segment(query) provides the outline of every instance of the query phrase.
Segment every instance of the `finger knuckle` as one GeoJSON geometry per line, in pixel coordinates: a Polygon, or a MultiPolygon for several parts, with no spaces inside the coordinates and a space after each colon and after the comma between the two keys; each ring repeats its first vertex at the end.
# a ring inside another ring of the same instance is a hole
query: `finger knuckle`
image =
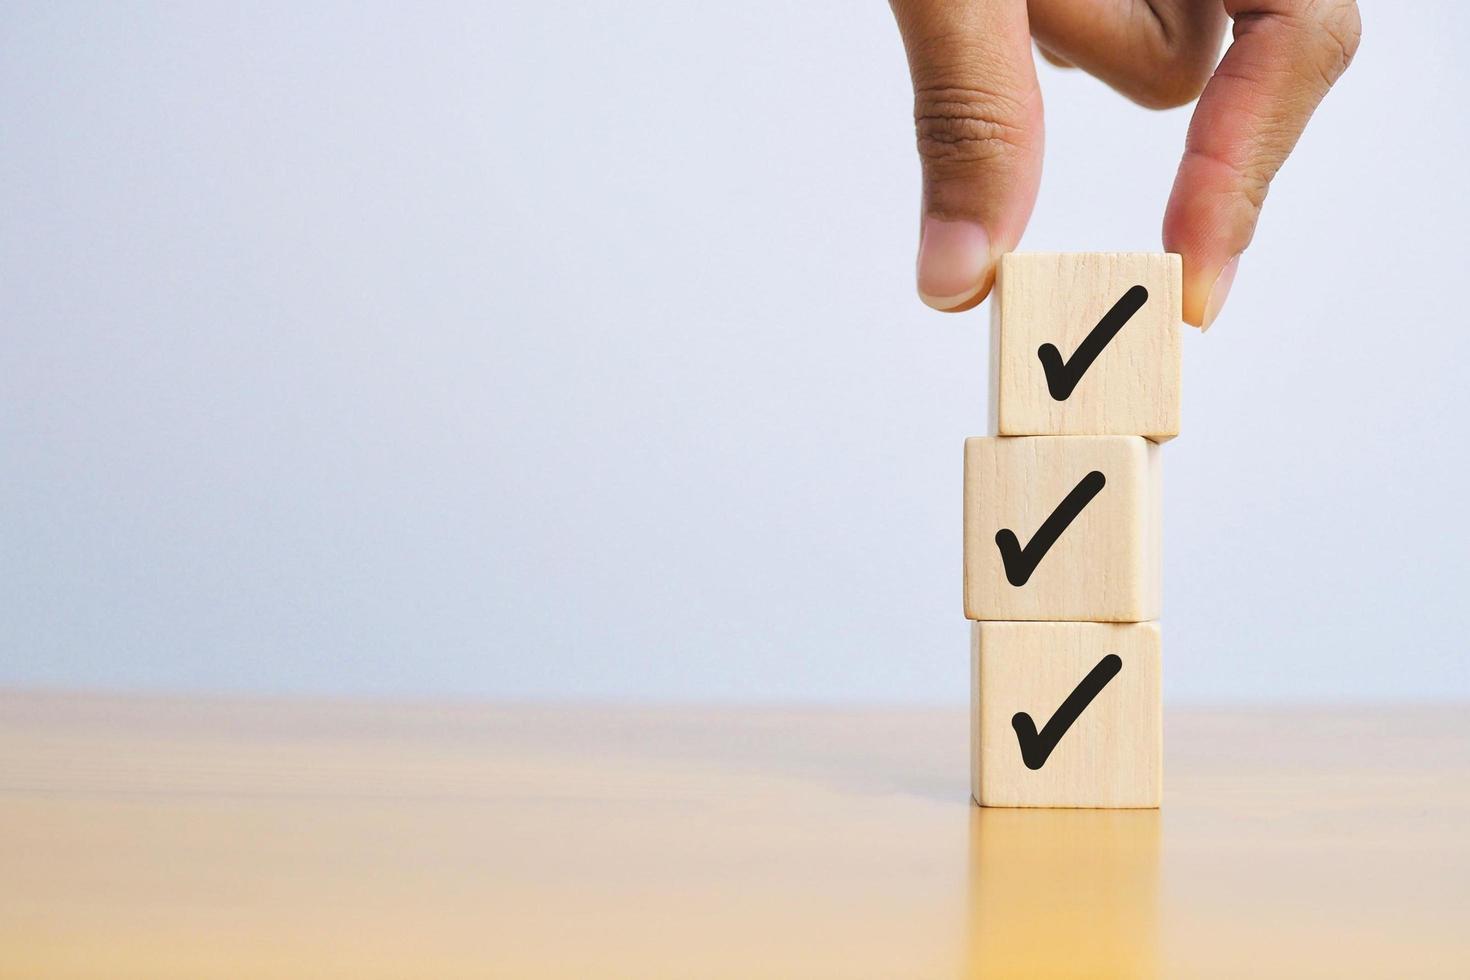
{"type": "Polygon", "coordinates": [[[1335,81],[1349,66],[1356,54],[1361,40],[1362,25],[1356,0],[1327,0],[1316,5],[1315,20],[1321,64],[1330,81],[1335,81]]]}
{"type": "Polygon", "coordinates": [[[1272,175],[1264,172],[1258,168],[1242,168],[1239,174],[1239,182],[1236,188],[1242,199],[1247,203],[1252,214],[1258,216],[1263,208],[1270,189],[1272,175]]]}
{"type": "Polygon", "coordinates": [[[1027,141],[1024,110],[1020,102],[994,90],[972,86],[934,86],[916,87],[914,116],[918,150],[926,166],[942,171],[947,168],[965,169],[1006,159],[1024,147],[1027,141]]]}
{"type": "Polygon", "coordinates": [[[1360,14],[1356,0],[1293,0],[1280,18],[1288,28],[1299,32],[1306,65],[1319,77],[1324,88],[1332,86],[1349,67],[1359,47],[1362,30],[1360,14]]]}
{"type": "Polygon", "coordinates": [[[1200,161],[1210,168],[1228,175],[1222,186],[1228,194],[1235,196],[1246,204],[1252,221],[1258,217],[1264,206],[1276,169],[1264,159],[1248,159],[1244,161],[1236,161],[1224,155],[1190,147],[1185,156],[1200,161]]]}
{"type": "Polygon", "coordinates": [[[1123,93],[1146,108],[1167,109],[1189,104],[1201,95],[1213,74],[1220,55],[1220,42],[1224,27],[1223,13],[1213,14],[1194,8],[1150,2],[1142,6],[1148,11],[1145,28],[1139,32],[1140,55],[1135,62],[1139,67],[1131,73],[1123,93]]]}
{"type": "Polygon", "coordinates": [[[1148,108],[1161,109],[1174,108],[1191,103],[1202,94],[1214,70],[1218,53],[1218,39],[1210,37],[1211,44],[1196,36],[1185,39],[1175,36],[1160,40],[1153,61],[1153,69],[1141,75],[1142,97],[1136,99],[1148,108]]]}
{"type": "Polygon", "coordinates": [[[1139,79],[1137,91],[1129,94],[1140,104],[1147,108],[1162,110],[1176,108],[1194,102],[1203,91],[1214,69],[1214,59],[1203,59],[1193,54],[1181,54],[1167,58],[1161,68],[1139,79]]]}

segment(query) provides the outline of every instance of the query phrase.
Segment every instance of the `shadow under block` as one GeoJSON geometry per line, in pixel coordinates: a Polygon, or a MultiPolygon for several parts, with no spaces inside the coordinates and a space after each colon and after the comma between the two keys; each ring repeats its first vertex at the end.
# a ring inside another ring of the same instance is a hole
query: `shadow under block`
{"type": "Polygon", "coordinates": [[[1141,437],[1107,436],[1099,437],[973,437],[965,441],[963,562],[965,615],[970,620],[1136,622],[1158,619],[1161,611],[1161,477],[1158,445],[1141,437]],[[1008,549],[997,540],[1001,533],[1012,535],[1008,549]]]}
{"type": "Polygon", "coordinates": [[[1046,807],[1152,808],[1160,806],[1162,762],[1161,684],[1161,634],[1157,622],[1128,624],[985,622],[972,624],[972,796],[981,806],[1046,807]]]}
{"type": "Polygon", "coordinates": [[[1000,258],[991,313],[990,431],[999,435],[1141,435],[1160,442],[1178,435],[1180,423],[1182,289],[1180,256],[1160,253],[1011,253],[1000,258]]]}

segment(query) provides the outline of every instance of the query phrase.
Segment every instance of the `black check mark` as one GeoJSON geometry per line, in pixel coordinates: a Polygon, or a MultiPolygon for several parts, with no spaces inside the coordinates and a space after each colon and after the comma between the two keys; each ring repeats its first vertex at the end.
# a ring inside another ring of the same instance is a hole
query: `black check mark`
{"type": "Polygon", "coordinates": [[[1122,667],[1121,658],[1114,654],[1108,654],[1096,665],[1066,698],[1039,733],[1030,715],[1020,711],[1012,717],[1012,726],[1016,733],[1024,764],[1031,770],[1041,769],[1064,734],[1122,667]]]}
{"type": "Polygon", "coordinates": [[[1057,347],[1049,343],[1039,346],[1037,355],[1042,364],[1051,396],[1058,401],[1066,401],[1084,375],[1106,346],[1148,299],[1148,291],[1141,285],[1134,285],[1126,291],[1083,340],[1069,361],[1064,362],[1057,347]]]}
{"type": "Polygon", "coordinates": [[[995,541],[1001,556],[1008,581],[1016,588],[1025,585],[1039,563],[1059,537],[1088,504],[1105,487],[1105,476],[1100,472],[1095,470],[1086,474],[1043,523],[1023,549],[1015,533],[1006,527],[996,532],[995,541]]]}

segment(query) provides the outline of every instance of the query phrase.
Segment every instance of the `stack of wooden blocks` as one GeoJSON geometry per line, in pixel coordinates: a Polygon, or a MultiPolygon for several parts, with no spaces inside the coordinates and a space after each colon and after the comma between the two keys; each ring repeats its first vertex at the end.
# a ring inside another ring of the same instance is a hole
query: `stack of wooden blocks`
{"type": "Polygon", "coordinates": [[[964,542],[964,605],[972,630],[972,794],[980,806],[1159,807],[1161,795],[1161,485],[1159,443],[1178,434],[1180,411],[1181,264],[1177,254],[1006,254],[998,265],[991,324],[991,436],[970,438],[965,445],[964,542]]]}

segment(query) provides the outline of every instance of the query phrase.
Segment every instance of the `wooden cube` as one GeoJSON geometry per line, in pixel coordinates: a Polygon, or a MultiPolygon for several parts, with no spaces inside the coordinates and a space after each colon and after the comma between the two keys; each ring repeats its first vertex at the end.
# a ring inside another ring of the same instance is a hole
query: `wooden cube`
{"type": "Polygon", "coordinates": [[[1141,435],[1160,442],[1179,433],[1181,356],[1179,330],[1182,319],[1181,261],[1179,255],[1142,253],[1009,254],[1000,257],[991,309],[991,432],[1001,435],[1141,435]]]}
{"type": "Polygon", "coordinates": [[[1140,437],[1106,436],[1098,437],[973,437],[965,443],[964,538],[964,606],[967,619],[1002,620],[1133,622],[1158,619],[1161,608],[1161,480],[1158,445],[1140,437]]]}
{"type": "Polygon", "coordinates": [[[972,624],[972,795],[981,806],[1147,808],[1160,806],[1162,762],[1161,637],[1158,623],[1126,624],[987,622],[972,624]]]}

